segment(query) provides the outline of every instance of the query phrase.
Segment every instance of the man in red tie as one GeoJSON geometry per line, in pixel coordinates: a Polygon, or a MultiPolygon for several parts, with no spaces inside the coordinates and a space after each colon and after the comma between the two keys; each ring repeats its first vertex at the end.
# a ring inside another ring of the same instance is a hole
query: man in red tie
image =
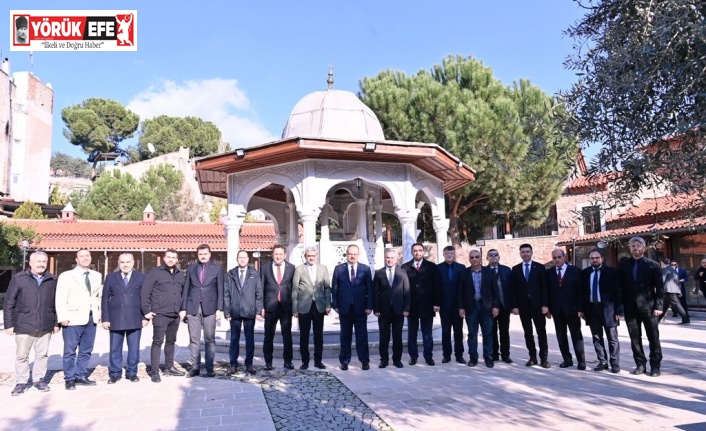
{"type": "Polygon", "coordinates": [[[293,354],[291,330],[292,316],[292,284],[295,268],[291,263],[285,262],[286,256],[286,251],[283,245],[275,245],[272,251],[272,264],[263,266],[261,273],[264,299],[265,315],[265,333],[263,345],[263,352],[265,359],[265,370],[272,370],[273,350],[273,343],[277,322],[279,321],[282,333],[284,366],[287,370],[295,368],[292,363],[293,354]]]}

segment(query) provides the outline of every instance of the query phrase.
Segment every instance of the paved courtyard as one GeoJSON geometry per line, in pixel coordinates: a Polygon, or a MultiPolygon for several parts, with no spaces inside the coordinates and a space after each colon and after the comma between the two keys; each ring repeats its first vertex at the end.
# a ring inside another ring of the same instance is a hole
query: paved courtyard
{"type": "MultiPolygon", "coordinates": [[[[263,359],[256,357],[257,375],[253,377],[240,373],[233,377],[224,376],[227,354],[218,353],[219,368],[217,378],[164,377],[160,384],[150,383],[143,364],[138,375],[143,379],[137,383],[122,380],[114,385],[107,385],[108,332],[99,328],[91,366],[97,386],[64,391],[61,371],[61,335],[52,340],[49,368],[52,376],[51,393],[42,393],[32,390],[18,397],[9,396],[14,383],[14,339],[10,336],[0,334],[0,430],[237,430],[431,430],[491,429],[496,430],[540,429],[545,430],[706,430],[706,320],[694,317],[690,326],[676,326],[676,319],[670,317],[660,326],[664,358],[661,377],[633,376],[628,373],[633,367],[626,327],[620,326],[623,371],[619,374],[558,368],[560,360],[552,323],[548,323],[551,370],[524,367],[527,357],[518,317],[513,316],[511,331],[513,364],[498,363],[492,370],[481,364],[473,369],[457,363],[442,364],[439,348],[435,349],[436,367],[407,365],[408,356],[403,356],[404,368],[377,369],[377,352],[372,352],[371,370],[363,372],[355,359],[348,371],[339,371],[336,359],[325,359],[327,371],[285,371],[279,359],[273,372],[262,372],[263,359]]],[[[176,358],[184,365],[188,359],[188,338],[186,325],[181,324],[176,358]]],[[[147,358],[152,330],[148,327],[143,333],[141,358],[147,358]]],[[[596,363],[590,340],[585,338],[590,370],[596,363]]]]}

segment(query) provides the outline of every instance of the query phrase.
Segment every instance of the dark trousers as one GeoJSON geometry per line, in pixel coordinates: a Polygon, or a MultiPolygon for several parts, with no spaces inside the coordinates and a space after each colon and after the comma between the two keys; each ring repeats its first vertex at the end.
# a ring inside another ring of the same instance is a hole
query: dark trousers
{"type": "Polygon", "coordinates": [[[187,315],[187,326],[190,338],[189,346],[192,364],[195,369],[199,369],[201,362],[201,333],[203,330],[203,334],[205,349],[205,366],[208,372],[213,370],[216,350],[215,335],[215,330],[217,325],[216,314],[206,315],[203,314],[201,305],[200,304],[196,315],[187,315]]]}
{"type": "Polygon", "coordinates": [[[573,362],[571,353],[569,346],[567,332],[567,327],[570,334],[574,350],[578,363],[586,364],[584,342],[581,330],[581,319],[577,314],[569,315],[560,313],[552,316],[554,321],[557,339],[559,347],[563,360],[570,363],[573,362]]]}
{"type": "Polygon", "coordinates": [[[357,314],[352,306],[347,314],[339,314],[340,326],[340,341],[341,345],[339,357],[340,364],[346,364],[350,363],[351,357],[351,351],[352,335],[353,329],[355,329],[356,350],[358,358],[362,363],[369,363],[369,354],[367,324],[367,316],[365,312],[357,314]]]}
{"type": "Polygon", "coordinates": [[[426,317],[422,318],[409,316],[408,319],[408,351],[410,358],[417,359],[419,355],[418,352],[418,344],[417,335],[421,325],[422,340],[423,342],[423,356],[426,361],[433,359],[433,338],[432,333],[433,317],[426,317]]]}
{"type": "Polygon", "coordinates": [[[95,339],[96,331],[96,324],[91,313],[87,324],[83,325],[75,325],[64,327],[62,332],[64,344],[63,359],[64,380],[68,381],[72,381],[76,378],[84,378],[87,374],[87,366],[91,357],[95,339]]]}
{"type": "Polygon", "coordinates": [[[440,312],[442,335],[442,353],[444,358],[450,358],[452,353],[451,334],[453,330],[453,352],[456,357],[462,357],[464,352],[463,339],[463,319],[460,317],[458,309],[442,308],[440,312]]]}
{"type": "Polygon", "coordinates": [[[151,348],[151,371],[156,373],[159,369],[159,365],[161,352],[161,347],[164,341],[165,370],[174,366],[174,358],[176,337],[179,326],[180,320],[178,315],[173,317],[160,314],[156,314],[152,319],[153,327],[153,338],[151,348]]]}
{"type": "Polygon", "coordinates": [[[618,337],[617,327],[609,327],[605,326],[603,314],[603,307],[601,303],[596,304],[590,303],[589,325],[592,335],[593,345],[599,362],[609,362],[614,367],[619,367],[620,347],[618,337]],[[608,343],[608,353],[606,350],[603,335],[604,330],[608,343]]]}
{"type": "Polygon", "coordinates": [[[279,320],[283,344],[283,356],[284,362],[291,362],[293,357],[292,337],[291,332],[292,317],[291,312],[285,311],[279,302],[274,312],[266,312],[265,317],[263,351],[266,364],[272,364],[273,358],[273,344],[277,323],[279,320]]]}
{"type": "Polygon", "coordinates": [[[651,316],[651,313],[646,313],[638,311],[636,315],[628,317],[626,315],[626,322],[630,338],[633,355],[636,365],[640,365],[645,366],[647,361],[644,351],[642,341],[642,327],[643,325],[648,339],[650,352],[649,357],[651,368],[660,368],[662,357],[661,347],[659,338],[658,317],[651,316]]]}
{"type": "Polygon", "coordinates": [[[122,377],[123,342],[127,338],[127,351],[128,349],[127,359],[126,376],[129,377],[137,375],[137,369],[140,357],[140,343],[142,328],[137,329],[110,331],[109,336],[110,345],[109,368],[109,376],[122,377]]]}
{"type": "Polygon", "coordinates": [[[393,362],[397,362],[401,361],[402,353],[403,349],[402,332],[404,321],[404,316],[402,315],[390,314],[392,315],[382,315],[378,318],[378,322],[380,337],[379,351],[381,362],[388,363],[389,361],[389,353],[390,335],[392,331],[392,352],[393,350],[392,358],[393,362]]]}
{"type": "MultiPolygon", "coordinates": [[[[681,296],[678,298],[681,305],[686,315],[687,321],[689,318],[689,316],[687,300],[686,288],[684,283],[680,283],[681,296]]],[[[679,314],[678,313],[677,309],[674,307],[672,307],[673,316],[675,317],[679,314]]]]}
{"type": "Polygon", "coordinates": [[[533,331],[533,324],[536,329],[539,347],[539,359],[546,362],[548,355],[548,345],[546,333],[546,319],[541,310],[541,307],[535,307],[528,305],[519,309],[520,320],[523,328],[526,345],[530,359],[537,360],[537,353],[533,331]]]}
{"type": "Polygon", "coordinates": [[[314,353],[314,360],[316,364],[322,361],[323,347],[323,337],[324,313],[319,312],[314,301],[308,313],[305,314],[299,313],[300,341],[300,352],[302,363],[308,364],[310,360],[309,346],[310,336],[310,331],[313,323],[314,353]]]}
{"type": "Polygon", "coordinates": [[[510,358],[510,338],[509,334],[510,318],[511,311],[507,310],[503,307],[500,307],[499,313],[497,317],[493,318],[493,359],[501,357],[504,359],[510,358]]]}
{"type": "Polygon", "coordinates": [[[480,325],[482,336],[482,343],[483,357],[485,361],[492,361],[492,315],[492,311],[483,307],[481,302],[474,301],[472,306],[466,310],[466,322],[468,329],[468,347],[470,359],[478,361],[478,329],[480,325]]]}
{"type": "Polygon", "coordinates": [[[245,363],[246,367],[253,365],[254,349],[254,335],[255,319],[239,318],[232,318],[230,322],[231,334],[230,338],[229,355],[230,364],[234,366],[238,363],[238,359],[239,355],[241,326],[244,332],[246,348],[245,363]]]}
{"type": "Polygon", "coordinates": [[[665,304],[664,308],[665,312],[661,316],[665,316],[670,307],[676,314],[680,316],[683,322],[689,321],[689,317],[685,310],[682,306],[678,297],[676,293],[665,293],[664,300],[665,304]]]}

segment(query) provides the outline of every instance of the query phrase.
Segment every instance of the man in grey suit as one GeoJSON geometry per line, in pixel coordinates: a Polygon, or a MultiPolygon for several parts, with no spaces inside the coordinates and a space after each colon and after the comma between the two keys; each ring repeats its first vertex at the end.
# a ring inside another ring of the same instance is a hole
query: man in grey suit
{"type": "Polygon", "coordinates": [[[307,370],[310,358],[309,349],[309,336],[311,327],[313,322],[314,344],[314,366],[319,369],[327,368],[322,362],[323,348],[323,330],[324,316],[329,314],[331,307],[331,288],[329,275],[326,266],[317,264],[319,254],[317,246],[310,246],[305,249],[306,263],[297,267],[294,272],[292,288],[292,306],[293,316],[298,318],[300,330],[300,353],[302,361],[300,369],[307,370]]]}
{"type": "Polygon", "coordinates": [[[403,368],[401,358],[403,349],[402,332],[404,318],[408,316],[411,306],[411,292],[406,271],[396,266],[398,259],[398,252],[393,249],[387,249],[385,253],[385,267],[375,271],[373,282],[374,294],[374,312],[378,319],[380,338],[379,349],[381,360],[378,368],[386,368],[389,362],[389,354],[390,331],[392,328],[393,348],[393,364],[398,368],[403,368]]]}

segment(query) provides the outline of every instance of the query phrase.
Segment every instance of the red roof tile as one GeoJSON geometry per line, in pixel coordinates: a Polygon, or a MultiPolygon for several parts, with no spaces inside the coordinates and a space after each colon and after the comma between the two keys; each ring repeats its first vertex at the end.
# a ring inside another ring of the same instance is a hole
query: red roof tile
{"type": "Polygon", "coordinates": [[[567,187],[567,191],[574,194],[583,193],[587,193],[598,190],[605,190],[608,183],[608,176],[603,174],[595,176],[588,176],[582,175],[575,178],[571,181],[567,187]]]}
{"type": "Polygon", "coordinates": [[[680,212],[694,208],[694,206],[702,204],[701,199],[698,195],[694,194],[681,193],[676,195],[669,195],[656,198],[646,199],[637,205],[624,212],[613,217],[609,221],[621,220],[637,218],[648,216],[653,216],[658,214],[664,216],[670,214],[678,216],[680,212]]]}
{"type": "MultiPolygon", "coordinates": [[[[208,243],[214,251],[227,251],[227,245],[224,225],[219,223],[161,222],[146,224],[136,221],[113,221],[81,220],[71,223],[63,222],[59,220],[35,220],[7,219],[6,222],[25,227],[30,227],[42,237],[41,241],[32,245],[33,248],[40,248],[50,251],[73,250],[83,247],[99,250],[163,250],[167,248],[173,248],[180,251],[193,251],[202,243],[208,243]]],[[[240,247],[247,250],[262,250],[271,248],[275,245],[274,224],[270,222],[245,223],[241,230],[240,247]]]]}
{"type": "MultiPolygon", "coordinates": [[[[593,242],[604,238],[617,237],[623,237],[646,234],[654,232],[666,233],[670,231],[681,230],[688,228],[695,228],[706,227],[706,217],[699,217],[695,219],[689,219],[673,220],[655,223],[649,223],[636,225],[623,228],[608,230],[601,232],[581,236],[576,239],[576,243],[587,242],[593,242]]],[[[562,241],[556,245],[569,245],[573,242],[562,236],[562,241]]]]}

